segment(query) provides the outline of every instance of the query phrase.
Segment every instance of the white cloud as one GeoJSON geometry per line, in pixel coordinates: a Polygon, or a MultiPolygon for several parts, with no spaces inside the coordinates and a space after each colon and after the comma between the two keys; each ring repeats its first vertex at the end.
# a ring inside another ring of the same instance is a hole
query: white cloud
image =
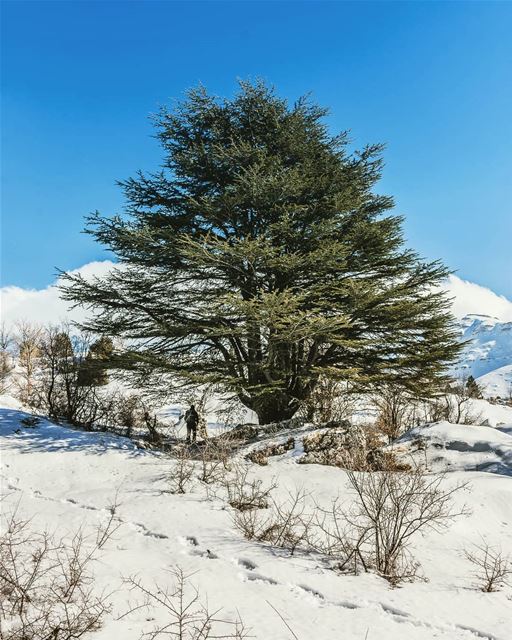
{"type": "Polygon", "coordinates": [[[461,318],[468,314],[479,314],[492,316],[503,322],[512,322],[512,302],[505,297],[497,294],[488,288],[482,286],[468,281],[463,280],[454,275],[450,275],[444,287],[453,300],[453,313],[457,318],[461,318]]]}
{"type": "MultiPolygon", "coordinates": [[[[26,320],[43,324],[52,322],[56,323],[66,319],[79,320],[85,317],[85,312],[81,309],[70,310],[68,304],[60,299],[59,292],[56,282],[46,288],[39,290],[26,289],[15,286],[3,287],[0,292],[2,307],[2,319],[7,325],[11,325],[18,320],[26,320]]],[[[444,287],[450,296],[454,298],[453,305],[453,312],[456,317],[461,318],[468,314],[480,314],[493,316],[502,321],[512,321],[512,302],[503,296],[498,295],[488,288],[463,280],[456,276],[452,275],[447,280],[444,287]]],[[[90,262],[71,273],[81,273],[84,277],[101,276],[107,273],[114,265],[112,261],[90,262]]]]}
{"type": "MultiPolygon", "coordinates": [[[[2,320],[8,326],[12,326],[16,321],[25,320],[39,324],[56,323],[69,319],[78,321],[86,317],[83,309],[69,310],[69,304],[61,299],[57,281],[44,289],[27,289],[15,286],[2,287],[0,291],[2,320]]],[[[85,277],[101,276],[105,274],[114,266],[113,262],[107,260],[88,263],[80,268],[70,272],[79,273],[85,277]]]]}

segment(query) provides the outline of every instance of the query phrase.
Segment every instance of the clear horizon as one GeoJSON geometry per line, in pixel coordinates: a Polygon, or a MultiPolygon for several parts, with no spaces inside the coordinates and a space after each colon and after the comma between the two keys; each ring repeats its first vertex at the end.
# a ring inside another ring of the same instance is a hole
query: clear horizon
{"type": "Polygon", "coordinates": [[[330,2],[38,2],[2,2],[2,284],[40,290],[55,281],[55,268],[70,269],[112,257],[81,232],[84,216],[96,209],[109,216],[121,210],[123,201],[115,181],[133,175],[138,169],[157,170],[162,157],[147,116],[200,82],[217,95],[233,95],[237,78],[261,77],[274,84],[278,93],[292,101],[310,91],[315,101],[330,108],[329,123],[333,132],[350,129],[355,149],[373,141],[387,143],[384,174],[378,190],[396,197],[396,212],[404,215],[407,243],[428,259],[441,259],[463,279],[483,285],[512,300],[512,196],[511,123],[512,4],[495,2],[456,3],[330,2]]]}

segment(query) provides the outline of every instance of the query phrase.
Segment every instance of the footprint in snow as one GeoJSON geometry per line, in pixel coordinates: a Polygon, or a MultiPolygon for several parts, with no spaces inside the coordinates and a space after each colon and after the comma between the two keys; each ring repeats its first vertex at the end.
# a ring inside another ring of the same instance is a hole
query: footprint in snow
{"type": "Polygon", "coordinates": [[[170,536],[157,532],[153,531],[147,528],[144,524],[135,522],[127,522],[119,520],[122,524],[128,525],[133,528],[143,535],[147,537],[158,539],[168,539],[170,536]]]}
{"type": "Polygon", "coordinates": [[[278,585],[278,582],[272,578],[255,573],[249,573],[242,577],[243,581],[259,582],[268,584],[273,586],[278,585]]]}
{"type": "Polygon", "coordinates": [[[250,560],[244,558],[240,558],[236,560],[237,564],[246,569],[250,571],[256,570],[257,566],[257,565],[250,560]]]}
{"type": "Polygon", "coordinates": [[[300,584],[296,586],[301,590],[321,600],[325,600],[325,598],[322,593],[313,588],[303,584],[300,584]]]}
{"type": "Polygon", "coordinates": [[[208,549],[205,550],[195,549],[191,551],[190,550],[190,555],[209,558],[210,559],[218,559],[218,556],[214,553],[208,549]]]}
{"type": "Polygon", "coordinates": [[[217,555],[209,549],[200,549],[198,539],[194,536],[186,536],[185,538],[181,538],[181,542],[188,547],[193,547],[186,552],[190,555],[208,558],[209,559],[218,559],[217,555]]]}
{"type": "Polygon", "coordinates": [[[411,617],[409,613],[391,606],[383,603],[380,603],[380,604],[382,608],[385,612],[395,616],[406,618],[410,618],[411,617]]]}

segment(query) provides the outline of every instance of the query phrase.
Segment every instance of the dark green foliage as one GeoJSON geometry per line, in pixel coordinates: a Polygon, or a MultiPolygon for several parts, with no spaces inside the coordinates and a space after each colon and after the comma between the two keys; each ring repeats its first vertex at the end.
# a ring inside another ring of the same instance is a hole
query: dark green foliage
{"type": "Polygon", "coordinates": [[[88,232],[116,254],[121,264],[109,276],[86,283],[79,275],[66,275],[65,298],[96,309],[96,316],[84,326],[90,330],[124,338],[131,347],[116,364],[148,383],[148,375],[165,387],[167,374],[187,386],[211,381],[236,394],[246,406],[256,411],[262,423],[291,417],[315,386],[320,375],[351,382],[355,388],[393,381],[423,394],[444,381],[443,369],[459,352],[445,297],[436,287],[448,272],[439,262],[425,263],[403,245],[401,218],[387,213],[393,206],[392,198],[375,194],[373,188],[382,173],[381,145],[372,145],[350,155],[347,135],[330,136],[325,120],[326,111],[303,98],[291,107],[265,85],[242,83],[239,94],[232,100],[216,100],[202,88],[189,92],[187,100],[171,111],[163,109],[154,120],[165,155],[161,172],[148,175],[141,173],[121,184],[127,199],[126,216],[105,218],[96,213],[89,219],[88,232]]]}
{"type": "Polygon", "coordinates": [[[480,388],[478,384],[472,375],[467,378],[466,385],[466,389],[467,393],[470,398],[482,398],[482,393],[480,388]]]}
{"type": "MultiPolygon", "coordinates": [[[[70,334],[65,331],[63,331],[50,336],[44,336],[53,341],[52,347],[53,351],[52,355],[53,359],[53,364],[57,373],[65,374],[71,369],[76,367],[77,365],[75,354],[70,334]]],[[[43,355],[46,355],[47,347],[46,343],[44,343],[41,350],[43,355]]]]}
{"type": "Polygon", "coordinates": [[[81,362],[78,380],[78,384],[85,386],[103,386],[109,383],[107,368],[112,359],[114,352],[112,338],[103,336],[91,345],[84,360],[81,362]]]}

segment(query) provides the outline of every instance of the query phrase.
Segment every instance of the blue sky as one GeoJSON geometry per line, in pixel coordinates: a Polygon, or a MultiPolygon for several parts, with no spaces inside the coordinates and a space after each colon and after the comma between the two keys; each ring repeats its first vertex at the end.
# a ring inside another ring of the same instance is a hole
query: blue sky
{"type": "Polygon", "coordinates": [[[162,157],[147,116],[200,81],[215,94],[232,95],[238,78],[262,77],[276,85],[279,93],[293,100],[310,90],[318,102],[331,108],[331,130],[350,129],[356,147],[368,142],[386,142],[386,167],[379,191],[396,196],[396,211],[405,215],[407,242],[428,258],[441,258],[461,276],[512,298],[512,2],[189,2],[57,2],[2,1],[2,284],[40,288],[55,280],[55,267],[70,269],[108,256],[83,233],[83,216],[96,209],[107,215],[121,210],[122,196],[115,183],[140,169],[156,169],[162,157]]]}

